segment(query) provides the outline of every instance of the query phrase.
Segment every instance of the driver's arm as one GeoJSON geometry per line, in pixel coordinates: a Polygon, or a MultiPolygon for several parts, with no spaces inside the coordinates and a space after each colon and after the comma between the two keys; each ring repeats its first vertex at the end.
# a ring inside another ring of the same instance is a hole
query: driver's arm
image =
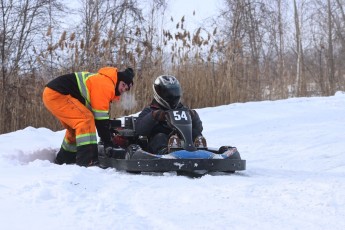
{"type": "Polygon", "coordinates": [[[149,108],[145,108],[139,115],[136,121],[135,127],[137,135],[147,136],[149,135],[152,129],[156,123],[152,115],[152,109],[148,107],[149,108]]]}
{"type": "Polygon", "coordinates": [[[202,122],[198,114],[195,110],[190,110],[190,112],[192,120],[192,135],[194,140],[197,136],[198,136],[202,135],[203,127],[202,122]]]}

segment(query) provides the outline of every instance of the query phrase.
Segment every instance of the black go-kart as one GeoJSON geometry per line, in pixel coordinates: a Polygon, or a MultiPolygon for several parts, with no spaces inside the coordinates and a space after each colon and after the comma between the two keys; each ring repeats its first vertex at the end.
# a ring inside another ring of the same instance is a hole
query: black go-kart
{"type": "Polygon", "coordinates": [[[217,148],[204,147],[200,148],[195,147],[192,138],[192,122],[190,114],[187,110],[168,110],[166,116],[168,125],[173,129],[172,135],[175,134],[181,139],[182,146],[178,147],[171,147],[167,153],[162,155],[161,154],[151,153],[147,151],[148,137],[136,135],[135,124],[137,117],[133,116],[124,117],[124,120],[111,120],[111,130],[113,134],[113,141],[117,147],[109,147],[105,149],[103,143],[99,141],[98,146],[100,167],[105,168],[115,168],[119,170],[135,173],[150,172],[175,172],[186,175],[201,175],[212,172],[225,172],[232,173],[246,169],[246,161],[241,159],[240,155],[236,147],[224,146],[217,148]]]}

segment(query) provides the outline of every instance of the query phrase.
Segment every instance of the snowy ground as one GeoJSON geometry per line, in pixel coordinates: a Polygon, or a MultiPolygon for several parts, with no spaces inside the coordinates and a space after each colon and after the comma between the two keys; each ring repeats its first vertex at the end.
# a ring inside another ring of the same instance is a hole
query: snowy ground
{"type": "Polygon", "coordinates": [[[341,230],[345,228],[345,94],[339,92],[333,97],[298,98],[276,101],[240,103],[211,108],[198,109],[204,125],[204,134],[208,140],[209,146],[232,145],[236,146],[247,163],[247,170],[228,175],[208,175],[195,179],[168,173],[157,175],[134,175],[112,169],[87,168],[70,165],[59,166],[51,163],[62,140],[64,131],[56,132],[43,128],[28,128],[0,136],[0,221],[2,229],[181,229],[314,229],[323,229],[341,230]]]}

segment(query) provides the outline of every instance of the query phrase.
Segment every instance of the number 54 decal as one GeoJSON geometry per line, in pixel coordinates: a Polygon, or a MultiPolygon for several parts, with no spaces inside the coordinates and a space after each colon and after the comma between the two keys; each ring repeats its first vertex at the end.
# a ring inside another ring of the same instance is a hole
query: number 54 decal
{"type": "Polygon", "coordinates": [[[174,117],[175,120],[178,121],[182,120],[183,119],[187,121],[188,119],[186,112],[187,111],[173,111],[174,117]]]}

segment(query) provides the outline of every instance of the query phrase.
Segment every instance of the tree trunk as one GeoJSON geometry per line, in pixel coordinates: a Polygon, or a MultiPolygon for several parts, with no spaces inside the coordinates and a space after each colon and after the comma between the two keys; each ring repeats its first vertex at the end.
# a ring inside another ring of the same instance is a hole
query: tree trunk
{"type": "Polygon", "coordinates": [[[329,91],[332,96],[335,92],[335,85],[334,62],[333,45],[332,30],[333,32],[332,19],[331,5],[330,0],[327,1],[328,7],[328,76],[330,84],[330,89],[329,91]]]}

